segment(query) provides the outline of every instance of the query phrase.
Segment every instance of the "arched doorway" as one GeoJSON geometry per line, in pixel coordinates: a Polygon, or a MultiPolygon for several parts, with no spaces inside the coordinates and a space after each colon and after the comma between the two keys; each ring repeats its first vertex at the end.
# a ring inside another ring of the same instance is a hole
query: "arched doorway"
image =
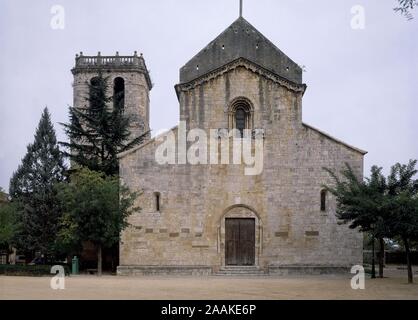
{"type": "Polygon", "coordinates": [[[245,205],[235,205],[225,210],[220,222],[219,233],[221,260],[221,265],[226,266],[259,266],[259,257],[262,247],[262,225],[259,217],[255,210],[245,205]]]}

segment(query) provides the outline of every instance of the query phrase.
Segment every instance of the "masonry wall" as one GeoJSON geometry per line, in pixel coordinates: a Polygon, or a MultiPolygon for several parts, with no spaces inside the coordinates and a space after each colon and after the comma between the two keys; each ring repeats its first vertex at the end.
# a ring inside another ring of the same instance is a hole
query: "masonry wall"
{"type": "MultiPolygon", "coordinates": [[[[149,130],[149,119],[150,115],[149,108],[150,102],[148,85],[144,74],[137,71],[124,71],[116,69],[115,70],[109,69],[107,72],[105,69],[103,75],[109,78],[108,82],[109,86],[108,96],[113,96],[113,86],[115,78],[120,77],[124,79],[125,85],[125,112],[131,116],[131,131],[133,138],[149,130]]],[[[73,85],[74,107],[84,107],[88,105],[89,89],[88,85],[93,78],[97,76],[97,72],[88,70],[75,73],[73,85]]]]}
{"type": "Polygon", "coordinates": [[[243,67],[239,67],[210,81],[180,93],[180,117],[192,128],[216,129],[228,127],[228,106],[236,97],[244,97],[250,100],[254,109],[254,128],[265,128],[264,169],[258,176],[244,176],[245,165],[158,165],[154,159],[155,151],[160,142],[152,140],[141,148],[120,158],[121,180],[133,190],[143,190],[137,204],[143,209],[130,217],[131,226],[123,232],[120,249],[120,266],[210,266],[215,270],[224,264],[225,239],[224,230],[224,217],[252,217],[256,219],[256,264],[263,268],[273,265],[297,265],[350,266],[362,262],[362,236],[357,231],[338,225],[335,216],[335,200],[329,197],[326,212],[320,212],[320,194],[323,184],[332,183],[323,167],[340,170],[347,161],[361,177],[363,170],[363,155],[356,151],[302,124],[302,95],[292,91],[243,67]],[[154,192],[161,193],[161,211],[156,213],[154,192]]]}

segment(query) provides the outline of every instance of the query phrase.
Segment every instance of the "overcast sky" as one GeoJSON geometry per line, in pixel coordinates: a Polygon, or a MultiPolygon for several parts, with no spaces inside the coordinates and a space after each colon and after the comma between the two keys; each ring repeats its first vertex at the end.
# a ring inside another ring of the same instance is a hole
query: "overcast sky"
{"type": "MultiPolygon", "coordinates": [[[[58,123],[67,121],[68,105],[72,104],[72,75],[70,71],[74,64],[75,53],[82,51],[87,55],[93,55],[100,51],[104,55],[113,55],[117,50],[122,55],[132,55],[135,50],[143,53],[155,86],[151,93],[151,126],[154,132],[175,126],[178,120],[178,103],[173,86],[178,82],[179,68],[234,21],[238,16],[239,0],[122,0],[115,1],[97,0],[0,0],[0,186],[7,189],[11,175],[26,152],[26,145],[31,142],[43,108],[48,105],[59,139],[66,139],[58,123]],[[61,5],[65,11],[65,26],[63,30],[50,28],[52,5],[61,5]]],[[[393,11],[396,0],[244,0],[244,17],[299,65],[306,65],[304,81],[308,86],[303,102],[303,121],[308,123],[346,142],[369,152],[365,159],[365,175],[373,163],[383,167],[386,173],[392,164],[418,157],[417,127],[418,111],[418,10],[415,10],[416,20],[409,21],[393,11]],[[358,30],[351,29],[351,7],[362,4],[366,13],[365,28],[358,30]]]]}

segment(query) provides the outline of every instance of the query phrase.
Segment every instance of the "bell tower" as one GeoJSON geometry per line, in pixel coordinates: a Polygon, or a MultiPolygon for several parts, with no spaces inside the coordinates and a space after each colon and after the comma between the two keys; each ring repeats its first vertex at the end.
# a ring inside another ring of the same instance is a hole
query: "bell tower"
{"type": "Polygon", "coordinates": [[[113,97],[112,105],[115,103],[122,103],[126,114],[130,116],[131,120],[131,126],[130,130],[133,138],[141,135],[150,130],[150,101],[149,94],[152,87],[152,83],[142,54],[138,55],[136,51],[133,56],[120,56],[118,52],[113,56],[102,56],[100,52],[95,56],[84,56],[82,52],[76,55],[75,62],[75,67],[71,70],[74,77],[73,88],[73,106],[77,108],[86,106],[89,93],[89,86],[100,71],[108,78],[109,90],[108,95],[113,97]]]}

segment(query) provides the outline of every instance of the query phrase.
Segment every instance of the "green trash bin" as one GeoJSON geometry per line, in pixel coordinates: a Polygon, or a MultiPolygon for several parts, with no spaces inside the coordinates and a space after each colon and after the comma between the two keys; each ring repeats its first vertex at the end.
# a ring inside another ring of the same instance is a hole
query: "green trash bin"
{"type": "Polygon", "coordinates": [[[72,273],[73,275],[77,275],[79,272],[79,261],[77,257],[78,256],[74,256],[72,260],[72,273]]]}

